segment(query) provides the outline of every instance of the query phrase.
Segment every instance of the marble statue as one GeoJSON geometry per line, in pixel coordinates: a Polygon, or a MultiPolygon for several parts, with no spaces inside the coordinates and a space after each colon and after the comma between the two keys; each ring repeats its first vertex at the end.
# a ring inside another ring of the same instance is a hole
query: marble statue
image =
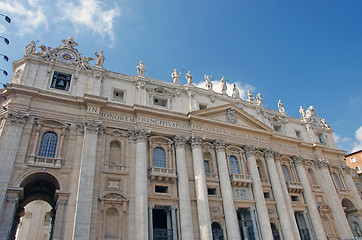
{"type": "Polygon", "coordinates": [[[305,111],[301,105],[299,111],[299,112],[301,116],[302,117],[300,118],[304,120],[306,118],[306,114],[305,111]]]}
{"type": "Polygon", "coordinates": [[[315,117],[316,113],[316,111],[313,106],[310,106],[307,110],[305,116],[305,118],[309,119],[315,117]]]}
{"type": "Polygon", "coordinates": [[[144,76],[145,74],[146,67],[145,66],[141,60],[139,63],[139,65],[137,65],[137,72],[138,76],[144,76]]]}
{"type": "Polygon", "coordinates": [[[211,82],[210,78],[212,79],[212,75],[211,78],[210,76],[205,74],[204,78],[205,80],[206,86],[208,90],[212,90],[213,86],[212,81],[211,82]]]}
{"type": "Polygon", "coordinates": [[[35,53],[36,49],[36,45],[35,41],[33,41],[27,45],[25,49],[25,55],[30,55],[34,53],[35,53]]]}
{"type": "Polygon", "coordinates": [[[263,106],[263,98],[262,100],[261,95],[259,92],[257,95],[257,105],[262,106],[263,106]]]}
{"type": "Polygon", "coordinates": [[[282,112],[282,115],[285,115],[286,113],[283,105],[280,99],[278,102],[278,109],[281,114],[282,112]]]}
{"type": "Polygon", "coordinates": [[[192,85],[192,77],[190,71],[188,71],[185,77],[186,77],[187,81],[187,85],[192,85]]]}
{"type": "Polygon", "coordinates": [[[181,73],[177,73],[177,71],[175,68],[171,75],[173,79],[173,83],[176,84],[180,83],[179,82],[179,79],[181,75],[181,73]]]}
{"type": "Polygon", "coordinates": [[[235,98],[240,98],[240,94],[238,88],[237,89],[236,84],[233,84],[233,90],[232,97],[235,98]]]}
{"type": "Polygon", "coordinates": [[[256,101],[252,94],[250,90],[248,90],[248,96],[249,100],[251,103],[255,103],[256,101]]]}
{"type": "Polygon", "coordinates": [[[35,52],[34,54],[42,57],[45,59],[50,59],[51,57],[52,52],[51,47],[48,47],[48,48],[44,45],[42,45],[38,48],[40,48],[40,51],[39,52],[35,52]]]}
{"type": "Polygon", "coordinates": [[[222,77],[220,81],[222,94],[228,94],[226,93],[227,89],[227,86],[226,81],[228,81],[224,78],[226,77],[222,77]]]}
{"type": "Polygon", "coordinates": [[[101,50],[98,54],[96,50],[95,53],[96,58],[97,56],[96,63],[95,65],[98,66],[103,67],[103,66],[105,59],[104,54],[103,56],[103,51],[101,50]]]}

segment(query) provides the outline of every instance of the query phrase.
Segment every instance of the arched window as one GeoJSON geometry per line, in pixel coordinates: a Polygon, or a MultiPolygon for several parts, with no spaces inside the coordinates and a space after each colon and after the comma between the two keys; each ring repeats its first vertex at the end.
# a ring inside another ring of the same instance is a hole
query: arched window
{"type": "Polygon", "coordinates": [[[153,151],[153,167],[166,168],[166,155],[164,149],[159,147],[155,147],[153,151]]]}
{"type": "Polygon", "coordinates": [[[230,168],[231,174],[240,174],[239,164],[238,159],[234,156],[230,156],[229,158],[230,168]]]}
{"type": "Polygon", "coordinates": [[[224,240],[223,231],[222,227],[217,222],[213,222],[211,226],[212,228],[212,232],[213,240],[224,240]]]}
{"type": "Polygon", "coordinates": [[[121,161],[121,146],[119,142],[117,141],[112,141],[110,144],[109,161],[111,163],[120,163],[121,161]]]}
{"type": "Polygon", "coordinates": [[[288,166],[282,165],[282,168],[284,176],[286,181],[289,182],[291,181],[290,172],[289,174],[289,169],[286,167],[288,166]]]}
{"type": "Polygon", "coordinates": [[[338,189],[342,189],[342,185],[338,176],[336,173],[332,173],[333,178],[338,189]]]}
{"type": "Polygon", "coordinates": [[[54,132],[48,132],[44,133],[41,139],[38,156],[51,158],[55,158],[57,144],[58,138],[56,133],[54,132]]]}

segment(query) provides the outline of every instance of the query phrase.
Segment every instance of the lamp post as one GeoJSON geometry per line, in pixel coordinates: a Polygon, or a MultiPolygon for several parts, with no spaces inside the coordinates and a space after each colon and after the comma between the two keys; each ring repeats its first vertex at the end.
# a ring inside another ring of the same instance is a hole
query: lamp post
{"type": "Polygon", "coordinates": [[[0,69],[0,71],[2,71],[5,76],[8,76],[8,72],[2,69],[0,69]]]}
{"type": "Polygon", "coordinates": [[[7,61],[10,59],[5,55],[1,54],[0,55],[1,56],[3,56],[4,60],[7,61]]]}
{"type": "Polygon", "coordinates": [[[6,19],[4,20],[10,24],[11,22],[11,21],[10,17],[9,17],[5,15],[0,13],[0,16],[2,16],[6,19]]]}

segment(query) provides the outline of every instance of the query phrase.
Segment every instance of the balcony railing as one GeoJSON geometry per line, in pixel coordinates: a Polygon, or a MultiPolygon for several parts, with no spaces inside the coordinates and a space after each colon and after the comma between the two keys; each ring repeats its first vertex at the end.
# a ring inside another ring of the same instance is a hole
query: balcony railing
{"type": "Polygon", "coordinates": [[[173,229],[153,229],[153,239],[156,240],[173,240],[173,229]]]}
{"type": "Polygon", "coordinates": [[[252,181],[249,175],[237,174],[233,174],[230,176],[230,180],[233,187],[234,186],[249,187],[252,182],[252,181]]]}
{"type": "Polygon", "coordinates": [[[348,194],[351,192],[347,189],[345,189],[337,188],[339,194],[348,194]]]}
{"type": "Polygon", "coordinates": [[[286,182],[288,190],[291,193],[300,193],[303,189],[303,188],[300,182],[291,181],[287,181],[289,182],[286,182]]]}
{"type": "Polygon", "coordinates": [[[127,173],[127,169],[125,165],[114,163],[104,163],[104,166],[103,171],[112,173],[125,174],[127,173]]]}
{"type": "Polygon", "coordinates": [[[151,167],[149,170],[149,176],[151,180],[161,181],[168,182],[174,182],[176,179],[177,178],[176,174],[176,170],[172,168],[165,168],[155,167],[151,167]]]}
{"type": "Polygon", "coordinates": [[[28,161],[28,165],[32,166],[36,166],[54,168],[61,168],[62,166],[62,159],[58,158],[53,158],[37,156],[31,156],[30,160],[28,161]]]}

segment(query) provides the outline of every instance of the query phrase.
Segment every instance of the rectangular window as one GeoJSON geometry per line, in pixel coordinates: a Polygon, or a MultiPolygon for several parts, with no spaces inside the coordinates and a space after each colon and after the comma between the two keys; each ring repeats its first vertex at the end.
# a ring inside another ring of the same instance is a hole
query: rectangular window
{"type": "Polygon", "coordinates": [[[292,195],[291,198],[293,202],[298,202],[299,200],[298,196],[294,195],[292,195]]]}
{"type": "Polygon", "coordinates": [[[270,197],[270,193],[268,192],[264,192],[264,197],[265,199],[269,199],[270,197]]]}
{"type": "Polygon", "coordinates": [[[155,192],[158,193],[168,193],[168,187],[167,186],[163,186],[155,185],[155,192]]]}
{"type": "Polygon", "coordinates": [[[351,157],[350,161],[351,163],[355,163],[356,162],[356,158],[355,157],[351,157]]]}
{"type": "Polygon", "coordinates": [[[161,106],[163,107],[167,107],[167,99],[165,99],[154,97],[153,100],[153,105],[161,106]]]}
{"type": "Polygon", "coordinates": [[[295,130],[295,131],[297,138],[302,139],[301,132],[299,130],[295,130]]]}
{"type": "Polygon", "coordinates": [[[199,104],[199,110],[202,110],[207,108],[207,105],[205,104],[199,104]]]}
{"type": "Polygon", "coordinates": [[[320,143],[325,144],[326,144],[326,141],[323,135],[324,134],[318,134],[318,138],[320,143]]]}
{"type": "Polygon", "coordinates": [[[66,91],[68,91],[70,86],[71,78],[72,75],[70,74],[62,73],[58,72],[54,72],[52,82],[50,87],[56,89],[66,91]]]}
{"type": "Polygon", "coordinates": [[[211,173],[210,169],[210,165],[209,161],[205,160],[204,163],[205,173],[211,173]]]}
{"type": "Polygon", "coordinates": [[[275,131],[279,133],[282,133],[282,127],[277,125],[275,125],[273,126],[275,131]]]}
{"type": "Polygon", "coordinates": [[[216,188],[208,188],[208,195],[215,195],[213,196],[217,195],[217,193],[216,188]]]}
{"type": "Polygon", "coordinates": [[[125,91],[123,90],[113,89],[112,100],[120,101],[124,101],[125,91]]]}

